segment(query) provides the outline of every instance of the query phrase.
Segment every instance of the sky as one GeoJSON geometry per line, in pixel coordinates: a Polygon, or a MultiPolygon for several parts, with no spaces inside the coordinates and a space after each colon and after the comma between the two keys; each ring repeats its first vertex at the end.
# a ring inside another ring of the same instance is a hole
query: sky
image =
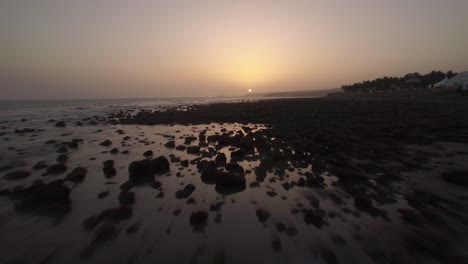
{"type": "Polygon", "coordinates": [[[468,0],[271,0],[153,0],[0,0],[0,99],[128,98],[214,96],[229,96],[244,95],[250,88],[255,92],[328,89],[339,87],[344,84],[385,76],[398,76],[410,72],[426,73],[432,70],[468,71],[468,0]]]}

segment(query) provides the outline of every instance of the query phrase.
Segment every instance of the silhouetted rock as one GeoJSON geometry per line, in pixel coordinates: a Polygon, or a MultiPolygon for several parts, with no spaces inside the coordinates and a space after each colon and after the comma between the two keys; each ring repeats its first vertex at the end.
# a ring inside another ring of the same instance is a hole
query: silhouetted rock
{"type": "Polygon", "coordinates": [[[175,148],[175,141],[169,141],[163,145],[166,147],[169,148],[175,148]]]}
{"type": "Polygon", "coordinates": [[[58,153],[67,153],[68,151],[68,149],[64,146],[59,147],[56,151],[58,153]]]}
{"type": "Polygon", "coordinates": [[[120,204],[125,205],[133,204],[135,201],[135,193],[133,192],[125,191],[121,191],[119,195],[119,200],[120,204]]]}
{"type": "Polygon", "coordinates": [[[188,154],[192,154],[196,155],[200,154],[200,147],[198,146],[190,146],[188,147],[187,148],[187,152],[188,154]]]}
{"type": "Polygon", "coordinates": [[[65,180],[77,182],[82,182],[85,177],[87,173],[87,169],[82,167],[76,167],[78,168],[74,168],[72,172],[71,172],[66,175],[65,180]]]}
{"type": "Polygon", "coordinates": [[[59,163],[66,163],[68,160],[68,156],[64,154],[59,155],[56,159],[56,162],[59,163]]]}
{"type": "Polygon", "coordinates": [[[181,151],[182,151],[186,150],[186,146],[182,145],[180,145],[176,147],[176,150],[181,151]]]}
{"type": "Polygon", "coordinates": [[[165,157],[161,156],[151,160],[147,159],[138,161],[133,161],[129,166],[129,178],[143,178],[152,176],[155,174],[161,174],[165,173],[169,171],[170,167],[169,161],[165,157]]]}
{"type": "Polygon", "coordinates": [[[231,152],[231,159],[235,161],[240,161],[244,160],[245,154],[243,150],[238,150],[231,152]]]}
{"type": "Polygon", "coordinates": [[[227,195],[235,193],[244,191],[246,188],[246,180],[244,175],[231,173],[227,172],[217,172],[216,177],[216,185],[215,190],[219,193],[225,195],[227,195]]]}
{"type": "Polygon", "coordinates": [[[270,217],[271,216],[269,212],[263,209],[257,209],[256,212],[257,218],[258,216],[259,221],[263,223],[263,222],[267,221],[270,217]]]}
{"type": "Polygon", "coordinates": [[[153,151],[149,150],[148,150],[144,152],[143,155],[145,157],[149,157],[153,156],[153,151]]]}
{"type": "Polygon", "coordinates": [[[104,167],[103,168],[103,172],[106,178],[110,178],[115,176],[117,172],[117,171],[114,167],[114,161],[112,160],[107,160],[103,162],[104,167]]]}
{"type": "Polygon", "coordinates": [[[118,230],[115,224],[113,223],[108,222],[104,222],[99,226],[94,235],[95,235],[95,240],[96,242],[100,242],[113,239],[117,238],[118,230]]]}
{"type": "Polygon", "coordinates": [[[113,154],[118,154],[119,152],[118,148],[114,148],[110,150],[110,153],[113,154]]]}
{"type": "Polygon", "coordinates": [[[197,140],[197,137],[191,136],[187,136],[189,137],[185,137],[184,142],[184,144],[188,145],[192,143],[190,142],[197,140]]]}
{"type": "Polygon", "coordinates": [[[45,161],[41,161],[37,162],[33,167],[33,170],[39,170],[47,168],[47,165],[45,161]]]}
{"type": "Polygon", "coordinates": [[[62,128],[66,126],[66,123],[64,121],[60,121],[56,123],[55,126],[55,127],[59,127],[62,128]]]}
{"type": "Polygon", "coordinates": [[[102,191],[104,192],[101,192],[98,194],[98,198],[101,199],[102,199],[108,196],[109,194],[109,192],[107,191],[102,191]]]}
{"type": "Polygon", "coordinates": [[[181,190],[176,191],[175,196],[178,199],[185,199],[189,197],[195,189],[195,186],[191,184],[188,184],[181,190]]]}
{"type": "Polygon", "coordinates": [[[224,153],[220,153],[216,156],[215,160],[217,168],[218,167],[222,167],[226,166],[227,160],[226,155],[224,153]]]}
{"type": "Polygon", "coordinates": [[[450,183],[458,185],[467,187],[468,185],[468,171],[460,170],[452,170],[454,171],[449,171],[442,174],[443,181],[444,180],[450,183]]]}
{"type": "Polygon", "coordinates": [[[159,189],[162,185],[162,183],[158,181],[154,180],[153,182],[152,180],[151,187],[155,189],[159,189]]]}
{"type": "Polygon", "coordinates": [[[207,225],[208,213],[204,211],[199,211],[197,212],[193,212],[190,217],[190,223],[193,227],[194,231],[203,231],[206,225],[207,225]]]}
{"type": "Polygon", "coordinates": [[[6,180],[17,180],[25,178],[31,175],[31,172],[22,170],[17,170],[19,171],[13,171],[6,174],[5,174],[3,178],[6,180]]]}
{"type": "Polygon", "coordinates": [[[108,146],[112,145],[112,142],[110,140],[106,140],[102,142],[98,145],[104,146],[108,146]]]}
{"type": "Polygon", "coordinates": [[[47,168],[46,173],[49,174],[59,174],[64,172],[69,168],[62,163],[58,163],[53,165],[52,165],[47,168]]]}
{"type": "Polygon", "coordinates": [[[323,218],[324,216],[324,215],[320,210],[316,210],[310,209],[309,210],[305,210],[304,215],[304,222],[307,224],[312,224],[318,228],[320,228],[323,226],[324,222],[323,218]]]}

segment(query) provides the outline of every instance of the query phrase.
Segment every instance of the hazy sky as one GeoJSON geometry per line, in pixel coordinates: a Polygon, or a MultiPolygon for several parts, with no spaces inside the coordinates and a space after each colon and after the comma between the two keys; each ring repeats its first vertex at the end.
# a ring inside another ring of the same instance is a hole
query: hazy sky
{"type": "Polygon", "coordinates": [[[468,0],[282,0],[275,1],[231,0],[166,0],[0,0],[0,99],[158,97],[191,96],[242,95],[250,88],[257,92],[333,88],[349,83],[387,75],[393,76],[416,71],[424,73],[434,69],[463,71],[468,69],[468,0]]]}

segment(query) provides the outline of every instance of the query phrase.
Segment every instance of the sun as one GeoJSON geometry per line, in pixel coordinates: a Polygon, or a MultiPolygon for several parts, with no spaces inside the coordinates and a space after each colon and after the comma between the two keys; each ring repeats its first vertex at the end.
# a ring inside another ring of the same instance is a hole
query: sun
{"type": "Polygon", "coordinates": [[[252,89],[248,89],[248,92],[251,93],[252,91],[252,89]]]}

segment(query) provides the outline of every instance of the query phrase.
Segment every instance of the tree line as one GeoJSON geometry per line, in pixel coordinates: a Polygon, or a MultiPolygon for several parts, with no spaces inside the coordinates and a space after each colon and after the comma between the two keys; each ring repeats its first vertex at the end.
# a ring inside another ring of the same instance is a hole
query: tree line
{"type": "Polygon", "coordinates": [[[445,72],[439,71],[430,71],[432,72],[423,75],[417,72],[407,74],[401,77],[390,77],[386,76],[372,80],[368,80],[352,84],[347,84],[340,87],[345,91],[387,91],[392,90],[396,87],[404,87],[407,81],[411,79],[415,78],[420,81],[419,87],[426,87],[429,85],[439,82],[445,78],[450,78],[456,75],[456,73],[452,71],[445,72]]]}

